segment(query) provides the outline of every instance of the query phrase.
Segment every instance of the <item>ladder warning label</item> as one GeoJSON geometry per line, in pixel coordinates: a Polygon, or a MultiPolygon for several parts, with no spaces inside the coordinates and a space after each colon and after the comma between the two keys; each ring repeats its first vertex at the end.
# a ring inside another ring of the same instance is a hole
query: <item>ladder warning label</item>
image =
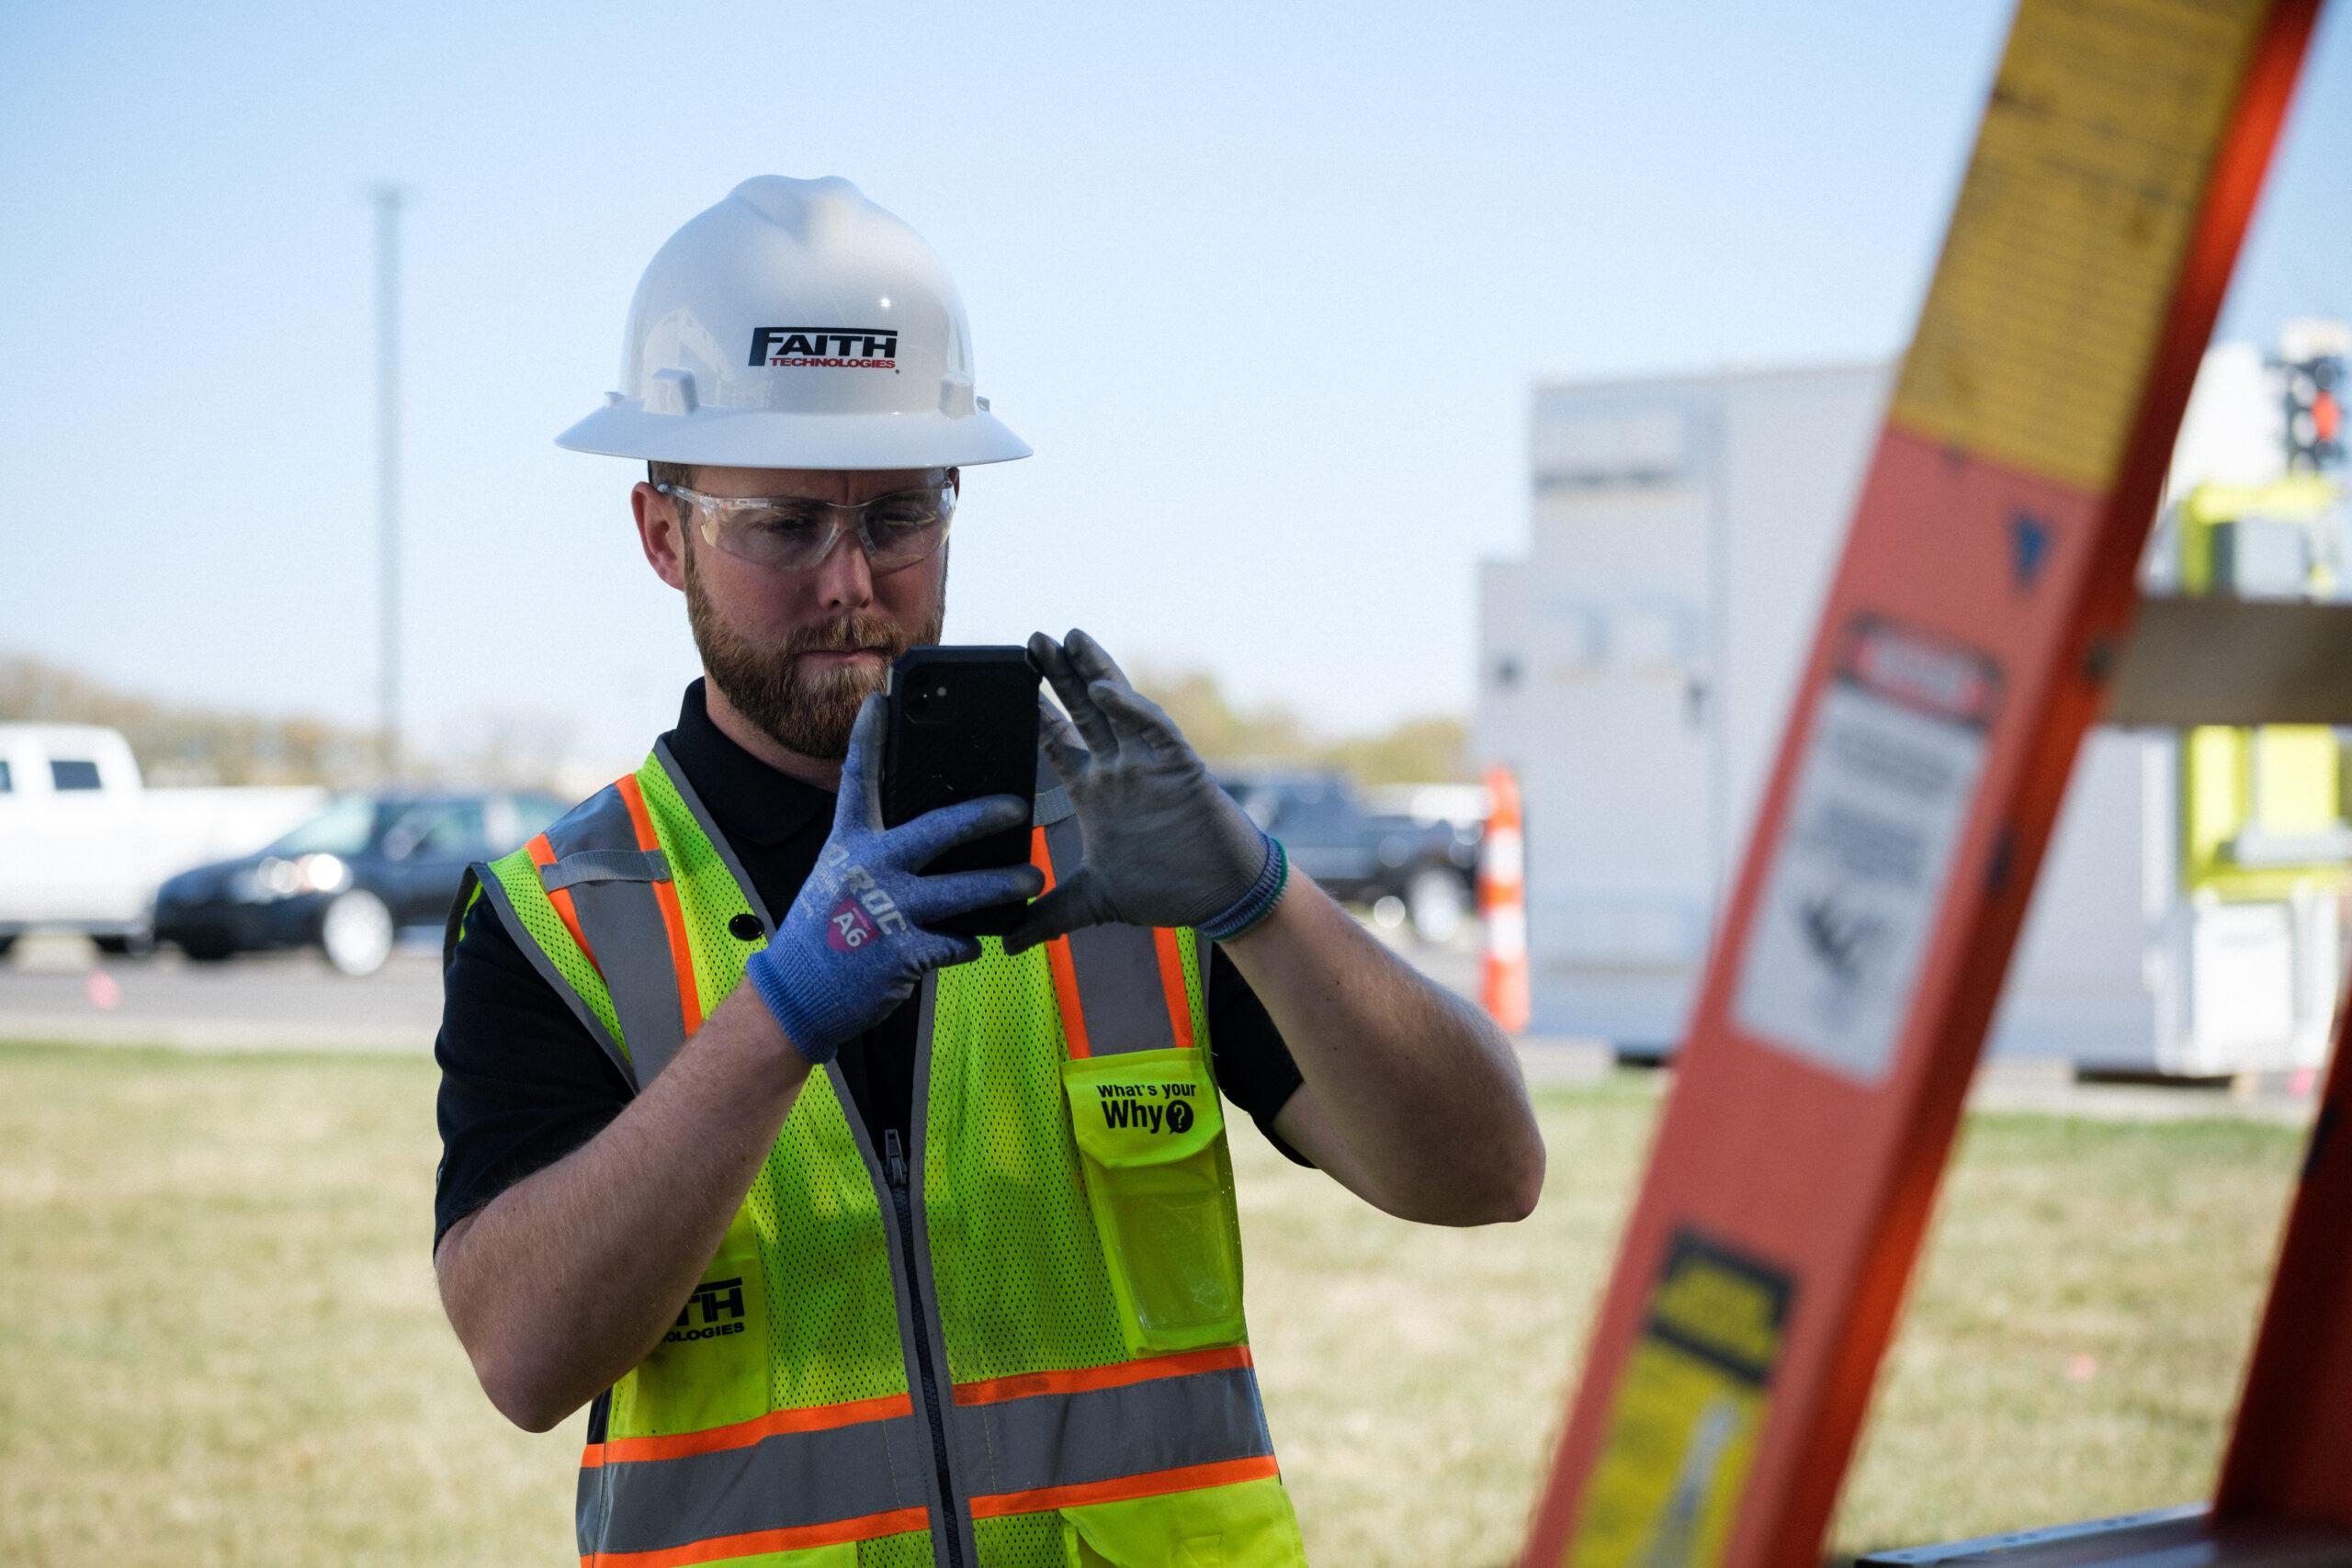
{"type": "Polygon", "coordinates": [[[1765,881],[1733,1000],[1734,1020],[1744,1032],[1866,1084],[1883,1079],[1899,1042],[1982,767],[2000,687],[1998,665],[1984,654],[1865,616],[1849,628],[1799,764],[1785,830],[1765,881]]]}
{"type": "Polygon", "coordinates": [[[1564,1562],[1570,1568],[1710,1568],[1723,1560],[1753,1459],[1773,1369],[1778,1361],[1794,1286],[1789,1276],[1685,1228],[1673,1236],[1648,1302],[1646,1322],[1622,1374],[1583,1511],[1564,1562]]]}
{"type": "Polygon", "coordinates": [[[1901,371],[1889,419],[1917,434],[2095,494],[2112,485],[2248,56],[2270,6],[2266,0],[2073,0],[2019,7],[1914,341],[1901,371]]]}

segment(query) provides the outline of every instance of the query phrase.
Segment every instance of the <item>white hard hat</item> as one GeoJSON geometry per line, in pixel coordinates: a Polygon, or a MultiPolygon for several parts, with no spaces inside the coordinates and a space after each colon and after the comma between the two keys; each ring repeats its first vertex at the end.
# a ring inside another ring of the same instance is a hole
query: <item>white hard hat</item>
{"type": "Polygon", "coordinates": [[[619,392],[556,439],[570,450],[695,465],[825,469],[879,469],[954,467],[1023,458],[1032,451],[975,396],[972,347],[963,304],[942,261],[912,229],[840,177],[801,180],[772,175],[751,178],[681,228],[659,251],[641,278],[628,314],[619,392]]]}

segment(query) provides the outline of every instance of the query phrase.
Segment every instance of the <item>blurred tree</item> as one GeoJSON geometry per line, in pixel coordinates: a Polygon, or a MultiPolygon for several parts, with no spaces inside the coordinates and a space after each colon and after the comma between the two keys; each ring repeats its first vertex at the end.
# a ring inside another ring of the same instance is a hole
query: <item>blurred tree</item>
{"type": "MultiPolygon", "coordinates": [[[[122,730],[152,784],[317,784],[345,788],[375,784],[374,732],[300,715],[279,717],[168,704],[119,691],[76,671],[28,656],[0,654],[0,721],[99,724],[122,730]]],[[[1365,784],[1454,781],[1471,779],[1465,722],[1450,715],[1411,716],[1379,733],[1334,738],[1317,736],[1295,709],[1279,703],[1244,708],[1232,701],[1209,671],[1144,670],[1136,685],[1163,705],[1202,755],[1214,763],[1278,763],[1340,768],[1365,784]]],[[[420,760],[420,771],[513,786],[548,784],[559,774],[574,737],[568,723],[520,709],[483,708],[458,726],[456,761],[448,771],[420,760]]]]}
{"type": "Polygon", "coordinates": [[[1136,675],[1137,688],[1161,705],[1193,745],[1211,764],[1272,763],[1337,767],[1365,784],[1464,781],[1475,777],[1468,764],[1467,726],[1461,717],[1446,715],[1413,716],[1375,734],[1328,739],[1314,735],[1297,711],[1281,703],[1243,709],[1232,703],[1215,675],[1202,671],[1163,671],[1144,667],[1136,675]]]}
{"type": "Polygon", "coordinates": [[[302,716],[277,717],[169,704],[127,694],[71,670],[27,656],[0,654],[0,721],[96,724],[114,728],[124,734],[149,783],[160,785],[316,784],[345,787],[373,782],[373,734],[302,716]]]}

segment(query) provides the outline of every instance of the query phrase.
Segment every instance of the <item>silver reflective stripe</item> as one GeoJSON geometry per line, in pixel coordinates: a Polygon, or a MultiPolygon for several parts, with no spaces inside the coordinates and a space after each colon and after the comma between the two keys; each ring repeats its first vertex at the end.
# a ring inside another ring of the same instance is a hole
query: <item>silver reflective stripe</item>
{"type": "MultiPolygon", "coordinates": [[[[695,981],[676,975],[660,902],[650,881],[594,879],[578,882],[571,890],[580,930],[611,996],[623,1044],[634,1065],[637,1089],[650,1083],[684,1042],[679,987],[695,981]]],[[[608,785],[548,829],[548,838],[558,857],[555,868],[587,856],[589,864],[614,863],[614,857],[642,857],[628,807],[616,785],[608,785]]]]}
{"type": "MultiPolygon", "coordinates": [[[[1154,930],[1112,923],[1072,931],[1068,939],[1090,1051],[1096,1056],[1174,1047],[1176,1039],[1162,985],[1154,930]]],[[[1046,843],[1057,883],[1081,863],[1082,844],[1075,817],[1046,829],[1046,843]]]]}
{"type": "Polygon", "coordinates": [[[641,1086],[635,1066],[618,1041],[608,1032],[596,1013],[561,975],[515,912],[504,886],[494,874],[478,877],[486,902],[494,911],[513,942],[556,994],[561,998],[621,1074],[633,1091],[641,1086]]]}
{"type": "Polygon", "coordinates": [[[547,829],[546,836],[559,861],[579,852],[639,849],[634,826],[617,786],[609,784],[571,809],[547,829]]]}
{"type": "Polygon", "coordinates": [[[1091,1052],[1096,1055],[1172,1048],[1177,1043],[1161,979],[1153,930],[1114,923],[1073,931],[1069,940],[1091,1052]]]}
{"type": "Polygon", "coordinates": [[[550,892],[590,882],[618,881],[652,883],[672,881],[667,856],[660,850],[591,850],[577,852],[540,869],[541,886],[550,892]]]}
{"type": "Polygon", "coordinates": [[[1069,818],[1075,813],[1075,806],[1042,749],[1038,757],[1035,776],[1032,823],[1034,827],[1050,827],[1069,818]]]}
{"type": "MultiPolygon", "coordinates": [[[[915,1259],[901,1320],[902,1335],[924,1335],[952,1467],[943,1496],[935,1463],[924,1466],[933,1478],[926,1491],[933,1500],[933,1520],[944,1518],[956,1546],[952,1557],[967,1568],[981,1568],[969,1503],[971,1489],[960,1472],[956,1410],[953,1404],[952,1371],[940,1317],[929,1230],[930,1218],[925,1177],[928,1152],[929,1101],[938,996],[938,973],[926,974],[920,989],[914,1080],[911,1090],[910,1165],[908,1179],[914,1234],[910,1249],[915,1259]]],[[[902,1354],[920,1417],[923,1416],[918,1361],[910,1337],[903,1341],[902,1354]]],[[[934,1562],[944,1568],[952,1562],[947,1540],[934,1526],[934,1562]]],[[[887,1183],[876,1188],[887,1202],[891,1201],[887,1183]]],[[[930,1434],[926,1418],[926,1456],[930,1434]]]]}
{"type": "Polygon", "coordinates": [[[739,858],[674,759],[665,740],[657,740],[654,747],[655,758],[707,841],[717,850],[746,905],[766,932],[772,934],[775,925],[752,880],[746,873],[739,858]]]}
{"type": "Polygon", "coordinates": [[[1040,787],[1035,797],[1033,811],[1033,826],[1049,827],[1070,818],[1075,814],[1075,807],[1066,788],[1057,784],[1050,787],[1040,787]]]}
{"type": "Polygon", "coordinates": [[[672,959],[668,931],[652,884],[607,882],[584,884],[571,891],[578,921],[612,998],[623,1041],[636,1066],[639,1089],[651,1082],[684,1043],[684,1026],[680,999],[680,978],[672,959]]]}
{"type": "Polygon", "coordinates": [[[1239,1366],[1077,1393],[1039,1394],[956,1408],[955,1418],[959,1452],[967,1457],[969,1493],[982,1496],[1090,1483],[1178,1468],[1268,1456],[1273,1451],[1252,1369],[1239,1366]]]}
{"type": "Polygon", "coordinates": [[[582,1558],[591,1558],[599,1548],[604,1520],[609,1514],[605,1472],[611,1466],[581,1469],[576,1486],[575,1511],[576,1540],[582,1558]]]}
{"type": "Polygon", "coordinates": [[[606,1472],[602,1553],[658,1551],[720,1538],[833,1523],[925,1506],[922,1491],[905,1487],[895,1478],[891,1460],[893,1442],[922,1442],[922,1435],[890,1430],[920,1426],[920,1416],[903,1416],[812,1431],[777,1433],[748,1446],[671,1458],[616,1461],[608,1457],[595,1469],[606,1472]]]}

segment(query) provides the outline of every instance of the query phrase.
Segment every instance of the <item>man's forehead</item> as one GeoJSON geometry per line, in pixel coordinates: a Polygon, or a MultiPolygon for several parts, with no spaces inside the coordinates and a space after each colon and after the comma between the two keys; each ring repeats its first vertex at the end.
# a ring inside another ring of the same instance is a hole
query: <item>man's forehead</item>
{"type": "Polygon", "coordinates": [[[818,499],[850,501],[932,483],[942,471],[936,468],[826,470],[815,469],[711,467],[697,466],[693,471],[694,488],[720,496],[801,496],[818,499]]]}

